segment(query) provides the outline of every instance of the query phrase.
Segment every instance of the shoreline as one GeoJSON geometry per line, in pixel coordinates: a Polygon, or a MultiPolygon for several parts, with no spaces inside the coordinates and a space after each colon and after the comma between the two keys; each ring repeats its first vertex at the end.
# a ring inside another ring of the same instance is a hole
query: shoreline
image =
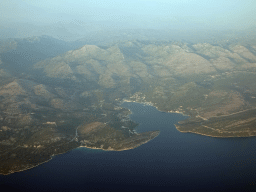
{"type": "Polygon", "coordinates": [[[216,136],[205,134],[199,132],[187,131],[182,131],[177,128],[178,125],[175,124],[176,129],[180,132],[183,133],[189,133],[205,136],[215,138],[245,138],[254,137],[256,136],[256,132],[255,135],[241,136],[216,136]]]}
{"type": "Polygon", "coordinates": [[[65,152],[56,154],[50,155],[50,158],[49,159],[38,164],[31,167],[29,167],[16,171],[12,171],[6,174],[4,174],[0,173],[0,175],[6,176],[12,174],[21,172],[32,169],[41,165],[50,161],[55,157],[53,156],[57,156],[63,154],[64,154],[72,150],[76,149],[77,148],[72,148],[74,149],[71,149],[65,152]]]}
{"type": "MultiPolygon", "coordinates": [[[[175,124],[175,129],[182,133],[191,133],[204,136],[215,138],[245,138],[254,137],[256,136],[256,132],[255,135],[241,136],[217,136],[213,135],[205,134],[199,132],[187,131],[181,131],[176,127],[179,126],[175,124]]],[[[167,112],[159,110],[158,107],[154,106],[154,104],[150,102],[140,102],[129,100],[123,100],[122,103],[127,102],[132,102],[141,104],[145,106],[151,106],[155,107],[158,111],[168,113],[180,114],[184,116],[190,117],[192,116],[187,115],[182,112],[178,111],[167,111],[167,112]]],[[[248,109],[241,111],[230,114],[229,115],[215,116],[210,117],[209,119],[212,118],[217,118],[226,117],[234,115],[248,111],[252,110],[256,110],[256,108],[251,108],[253,109],[248,109]]],[[[204,118],[200,117],[200,118],[204,120],[204,118]]]]}
{"type": "MultiPolygon", "coordinates": [[[[109,149],[104,149],[95,147],[81,146],[74,148],[65,152],[51,155],[49,159],[36,165],[27,167],[23,169],[15,171],[12,171],[6,174],[1,174],[0,172],[0,175],[6,176],[11,174],[25,171],[36,167],[48,162],[52,160],[54,156],[55,156],[67,153],[69,151],[80,148],[84,148],[96,150],[109,151],[124,151],[134,149],[152,140],[152,139],[149,140],[144,142],[138,146],[132,147],[133,148],[128,148],[117,150],[111,148],[109,149]]],[[[174,125],[176,129],[177,130],[182,133],[190,133],[205,136],[215,138],[245,138],[254,137],[256,136],[256,132],[255,131],[255,135],[241,136],[217,136],[209,134],[204,134],[199,132],[193,131],[183,131],[179,130],[178,125],[174,124],[174,125]]],[[[120,108],[121,107],[123,107],[121,105],[127,102],[128,103],[136,103],[141,104],[145,106],[152,106],[156,108],[159,112],[170,113],[176,114],[180,114],[184,116],[191,117],[179,111],[170,111],[164,112],[166,111],[160,111],[157,106],[153,105],[155,104],[151,102],[141,102],[125,99],[119,103],[120,108]]],[[[256,108],[252,108],[254,109],[249,109],[237,112],[232,114],[221,116],[215,116],[209,118],[218,118],[230,116],[241,113],[251,110],[255,110],[256,108]]],[[[74,140],[78,137],[78,135],[77,131],[78,127],[76,129],[75,137],[70,141],[68,143],[74,140]]],[[[131,110],[127,108],[126,109],[130,111],[130,115],[129,113],[128,117],[131,121],[132,120],[130,117],[131,114],[133,114],[131,110]]],[[[153,139],[159,135],[158,133],[158,135],[153,138],[153,139]]]]}
{"type": "Polygon", "coordinates": [[[142,104],[144,106],[151,106],[156,108],[159,112],[170,113],[181,114],[181,115],[190,117],[190,116],[185,114],[185,113],[178,111],[171,111],[173,110],[169,111],[163,111],[159,110],[159,109],[158,107],[153,104],[155,103],[149,102],[141,102],[129,100],[124,100],[119,104],[121,105],[126,102],[129,103],[135,103],[142,104]]]}
{"type": "MultiPolygon", "coordinates": [[[[48,162],[53,159],[54,156],[61,155],[59,154],[55,155],[52,155],[50,159],[46,161],[43,162],[31,167],[26,168],[16,171],[12,171],[6,174],[1,174],[0,172],[0,175],[7,176],[12,174],[21,172],[32,169],[39,166],[40,165],[41,165],[48,162]]],[[[61,154],[63,154],[62,152],[61,154]]]]}
{"type": "MultiPolygon", "coordinates": [[[[160,134],[159,132],[157,136],[156,136],[152,139],[146,141],[142,143],[141,144],[131,148],[127,148],[119,150],[111,149],[113,148],[109,149],[105,149],[94,147],[80,146],[73,149],[69,150],[70,151],[81,148],[84,148],[96,150],[100,150],[104,152],[117,151],[115,152],[124,151],[131,150],[136,148],[146,143],[147,143],[152,140],[160,134]]],[[[49,159],[34,166],[28,167],[20,170],[14,171],[12,171],[6,174],[1,174],[0,172],[0,175],[7,176],[12,174],[21,172],[29,170],[39,166],[50,161],[55,157],[53,156],[56,156],[67,153],[68,151],[65,152],[51,155],[49,159]]]]}
{"type": "Polygon", "coordinates": [[[157,136],[156,136],[152,139],[150,139],[144,142],[139,145],[134,146],[136,147],[121,149],[122,150],[111,149],[113,148],[109,149],[105,149],[94,147],[80,146],[75,149],[81,148],[85,148],[98,150],[107,151],[105,152],[110,151],[108,152],[113,151],[117,151],[115,152],[121,151],[125,151],[129,150],[134,149],[142,145],[147,143],[155,138],[160,134],[160,131],[157,135],[157,136]]]}

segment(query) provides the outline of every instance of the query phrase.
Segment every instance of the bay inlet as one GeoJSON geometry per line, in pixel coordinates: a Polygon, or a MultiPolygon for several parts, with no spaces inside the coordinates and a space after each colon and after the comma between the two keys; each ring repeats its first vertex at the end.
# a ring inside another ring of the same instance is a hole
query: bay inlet
{"type": "Polygon", "coordinates": [[[132,102],[130,103],[126,102],[121,105],[133,111],[129,118],[140,124],[136,130],[138,133],[142,132],[160,130],[159,136],[135,149],[120,152],[96,150],[84,148],[78,148],[67,153],[55,156],[51,161],[29,170],[5,176],[0,176],[0,184],[7,187],[13,187],[22,191],[118,191],[214,191],[231,191],[253,189],[256,181],[256,141],[255,137],[245,138],[215,138],[189,133],[182,133],[177,130],[174,124],[189,117],[180,114],[170,113],[164,113],[159,111],[154,107],[132,102]]]}

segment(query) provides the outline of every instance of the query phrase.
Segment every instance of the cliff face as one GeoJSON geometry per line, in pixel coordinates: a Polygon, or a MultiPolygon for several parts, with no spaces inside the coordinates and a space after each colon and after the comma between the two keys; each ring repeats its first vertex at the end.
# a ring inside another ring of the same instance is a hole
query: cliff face
{"type": "Polygon", "coordinates": [[[0,43],[0,169],[0,173],[7,174],[33,167],[50,159],[53,154],[63,153],[71,149],[82,146],[107,150],[125,150],[135,148],[149,141],[158,135],[158,131],[137,134],[135,130],[136,124],[128,119],[129,112],[119,106],[120,102],[127,100],[139,102],[146,102],[157,107],[161,111],[188,114],[191,118],[177,125],[177,129],[183,132],[192,132],[209,136],[224,137],[256,136],[254,112],[256,105],[256,46],[253,42],[249,43],[221,43],[217,44],[201,43],[193,44],[189,43],[128,41],[115,44],[108,47],[102,47],[94,45],[86,45],[74,50],[70,50],[68,44],[58,52],[58,47],[62,42],[55,42],[56,47],[45,51],[45,47],[53,45],[45,37],[19,40],[13,40],[0,43]],[[36,159],[31,157],[37,155],[36,159]]]}

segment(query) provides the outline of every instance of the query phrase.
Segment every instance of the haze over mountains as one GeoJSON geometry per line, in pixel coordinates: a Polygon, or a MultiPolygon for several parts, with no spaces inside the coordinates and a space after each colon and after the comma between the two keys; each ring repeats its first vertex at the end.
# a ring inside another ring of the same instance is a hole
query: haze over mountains
{"type": "Polygon", "coordinates": [[[195,2],[182,0],[178,1],[135,0],[101,1],[52,1],[11,0],[1,2],[0,11],[1,15],[0,20],[0,174],[8,174],[32,168],[51,159],[55,155],[80,147],[115,151],[130,150],[149,142],[160,134],[158,130],[141,133],[136,132],[136,123],[129,119],[130,111],[120,106],[125,101],[142,103],[154,106],[161,111],[171,113],[181,113],[190,117],[186,120],[179,122],[175,127],[182,132],[189,132],[214,137],[243,137],[256,136],[256,83],[256,37],[254,2],[250,0],[243,2],[233,2],[217,0],[213,3],[199,0],[195,2]]]}
{"type": "Polygon", "coordinates": [[[136,39],[145,40],[153,38],[157,40],[203,40],[211,38],[227,37],[236,35],[240,35],[245,32],[251,31],[255,32],[255,20],[254,1],[248,0],[242,3],[238,1],[234,2],[224,1],[207,2],[199,0],[194,2],[186,1],[180,1],[176,2],[161,0],[163,1],[149,0],[133,0],[129,1],[123,0],[118,1],[112,0],[107,2],[103,2],[99,0],[93,1],[83,1],[79,0],[75,2],[67,1],[64,3],[60,1],[50,1],[12,0],[6,1],[2,0],[0,10],[1,14],[0,23],[0,38],[21,38],[35,36],[48,35],[58,39],[72,41],[84,38],[88,40],[94,40],[94,42],[86,42],[95,44],[107,39],[111,42],[119,40],[132,40],[136,39]]]}

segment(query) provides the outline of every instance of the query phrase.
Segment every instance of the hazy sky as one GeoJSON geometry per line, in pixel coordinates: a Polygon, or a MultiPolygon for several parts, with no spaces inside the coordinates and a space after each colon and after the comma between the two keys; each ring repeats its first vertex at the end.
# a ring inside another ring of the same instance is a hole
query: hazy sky
{"type": "Polygon", "coordinates": [[[95,29],[103,29],[104,24],[109,27],[143,28],[160,29],[178,29],[182,30],[221,29],[244,29],[256,26],[256,0],[0,0],[0,28],[12,22],[39,24],[51,24],[59,22],[68,24],[71,31],[74,28],[73,24],[86,26],[86,29],[89,29],[88,25],[95,29]]]}

